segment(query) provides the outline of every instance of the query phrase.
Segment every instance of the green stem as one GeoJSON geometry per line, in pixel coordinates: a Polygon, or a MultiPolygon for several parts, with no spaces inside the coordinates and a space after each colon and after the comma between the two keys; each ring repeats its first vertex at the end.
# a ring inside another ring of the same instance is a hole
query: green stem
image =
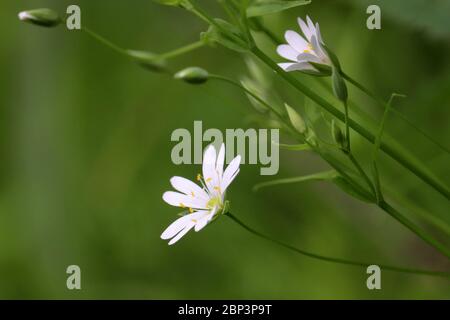
{"type": "MultiPolygon", "coordinates": [[[[267,240],[285,248],[310,258],[331,263],[354,266],[365,268],[372,264],[368,263],[350,260],[332,257],[325,256],[317,254],[297,248],[293,246],[274,239],[250,227],[243,222],[235,216],[229,212],[224,214],[230,218],[230,219],[249,232],[263,239],[267,240]]],[[[405,268],[380,264],[376,264],[382,269],[397,272],[413,274],[424,275],[436,277],[441,277],[445,278],[450,279],[450,273],[446,272],[442,272],[405,268]]]]}
{"type": "Polygon", "coordinates": [[[385,201],[381,200],[378,206],[385,211],[402,224],[407,228],[411,230],[415,230],[414,232],[421,238],[429,244],[433,246],[441,252],[447,256],[447,258],[450,258],[450,250],[445,246],[441,243],[437,241],[423,231],[415,224],[406,218],[393,207],[385,201]]]}
{"type": "MultiPolygon", "coordinates": [[[[395,160],[424,181],[448,199],[450,199],[450,189],[440,181],[420,164],[418,164],[416,160],[411,159],[411,156],[395,148],[388,144],[381,142],[381,149],[389,155],[395,160]]],[[[295,88],[303,93],[318,104],[328,112],[343,122],[345,121],[345,115],[334,106],[320,96],[287,72],[283,70],[264,53],[256,47],[252,49],[253,54],[275,71],[284,79],[295,88]]],[[[349,126],[358,133],[372,143],[374,143],[375,139],[374,135],[367,129],[356,122],[349,118],[349,126]]]]}
{"type": "Polygon", "coordinates": [[[160,55],[161,58],[169,59],[183,54],[197,49],[203,46],[204,46],[204,42],[200,40],[198,41],[185,46],[178,48],[174,50],[160,55]]]}
{"type": "MultiPolygon", "coordinates": [[[[396,114],[400,118],[417,131],[427,139],[438,147],[443,151],[450,155],[450,150],[446,147],[437,141],[427,133],[416,125],[402,114],[402,113],[395,109],[392,109],[392,112],[396,114]]],[[[353,85],[360,90],[377,102],[378,105],[386,109],[387,106],[385,101],[377,96],[367,88],[351,77],[343,72],[342,71],[342,76],[353,85]]]]}
{"type": "Polygon", "coordinates": [[[322,172],[318,173],[304,176],[281,179],[280,179],[269,181],[257,184],[253,187],[253,191],[257,191],[261,189],[262,188],[276,185],[302,182],[311,181],[323,181],[330,180],[334,179],[337,175],[336,170],[322,172]]]}
{"type": "Polygon", "coordinates": [[[95,32],[84,26],[83,26],[81,30],[91,37],[97,41],[98,41],[111,49],[116,52],[125,56],[130,57],[130,56],[126,50],[118,46],[95,32]]]}
{"type": "Polygon", "coordinates": [[[363,178],[369,187],[372,191],[373,194],[376,194],[376,192],[375,188],[372,183],[370,179],[361,166],[351,152],[350,152],[347,154],[350,160],[363,178]]]}
{"type": "Polygon", "coordinates": [[[350,154],[351,151],[350,134],[349,118],[348,109],[348,105],[346,101],[344,102],[343,102],[345,114],[345,119],[346,135],[347,149],[350,154]]]}
{"type": "Polygon", "coordinates": [[[231,84],[236,87],[242,90],[260,103],[267,107],[270,110],[281,120],[284,121],[284,118],[282,114],[277,110],[257,95],[252,92],[239,83],[229,78],[220,75],[210,74],[210,78],[213,79],[225,82],[231,84]]]}

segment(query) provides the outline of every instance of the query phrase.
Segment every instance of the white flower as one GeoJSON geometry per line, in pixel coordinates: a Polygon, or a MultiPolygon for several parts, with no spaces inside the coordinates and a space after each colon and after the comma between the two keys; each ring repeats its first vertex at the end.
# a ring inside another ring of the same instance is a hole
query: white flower
{"type": "Polygon", "coordinates": [[[323,73],[310,63],[310,62],[321,65],[331,66],[331,61],[324,47],[324,43],[321,36],[319,25],[318,23],[314,24],[308,15],[306,24],[301,18],[298,18],[299,25],[305,37],[303,37],[295,31],[289,30],[285,32],[285,39],[288,44],[282,44],[277,47],[277,53],[281,56],[293,62],[287,63],[278,63],[279,66],[286,71],[296,71],[296,70],[314,74],[321,74],[323,73]]]}
{"type": "Polygon", "coordinates": [[[190,213],[183,216],[174,222],[162,233],[161,238],[165,240],[170,239],[169,245],[174,244],[190,230],[193,228],[197,232],[203,228],[223,211],[225,203],[225,193],[227,188],[239,172],[239,167],[241,159],[239,155],[233,159],[225,170],[223,170],[225,158],[225,147],[223,143],[217,155],[216,149],[211,145],[207,148],[204,154],[202,167],[203,177],[199,174],[196,179],[201,183],[202,187],[187,179],[175,176],[170,179],[172,185],[178,192],[170,191],[163,193],[163,200],[169,204],[178,207],[187,208],[190,213]]]}

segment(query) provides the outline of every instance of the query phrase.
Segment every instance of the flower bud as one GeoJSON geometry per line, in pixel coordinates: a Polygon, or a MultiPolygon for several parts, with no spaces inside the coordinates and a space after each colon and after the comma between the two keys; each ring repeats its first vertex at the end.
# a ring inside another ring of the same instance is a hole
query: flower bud
{"type": "Polygon", "coordinates": [[[44,8],[36,9],[19,12],[18,16],[20,20],[26,22],[45,27],[53,27],[58,25],[63,22],[58,13],[50,9],[44,8]]]}
{"type": "Polygon", "coordinates": [[[299,133],[304,134],[306,131],[306,125],[304,121],[300,115],[291,107],[287,104],[285,102],[285,107],[287,111],[289,118],[293,126],[299,133]]]}
{"type": "Polygon", "coordinates": [[[339,127],[333,119],[331,122],[331,128],[333,140],[343,149],[346,149],[346,141],[345,136],[339,127]]]}
{"type": "Polygon", "coordinates": [[[346,84],[340,73],[337,69],[333,67],[332,78],[333,86],[333,90],[334,94],[337,98],[343,102],[346,102],[348,98],[348,92],[346,84]]]}
{"type": "Polygon", "coordinates": [[[174,76],[175,79],[182,80],[188,83],[193,84],[201,84],[206,82],[209,78],[209,73],[205,70],[201,68],[197,67],[190,67],[177,72],[174,76]]]}
{"type": "Polygon", "coordinates": [[[155,72],[162,72],[166,70],[167,64],[165,60],[154,54],[150,52],[142,51],[131,50],[127,50],[128,55],[138,64],[144,68],[155,72]]]}

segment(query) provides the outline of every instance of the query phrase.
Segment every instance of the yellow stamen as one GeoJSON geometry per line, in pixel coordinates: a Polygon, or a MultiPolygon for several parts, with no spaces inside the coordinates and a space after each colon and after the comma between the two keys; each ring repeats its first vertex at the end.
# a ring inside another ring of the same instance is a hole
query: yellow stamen
{"type": "Polygon", "coordinates": [[[189,212],[192,213],[195,211],[191,208],[188,208],[189,212]]]}
{"type": "Polygon", "coordinates": [[[197,174],[197,178],[196,176],[197,181],[200,181],[202,177],[201,178],[201,174],[197,174]]]}
{"type": "Polygon", "coordinates": [[[182,208],[186,208],[186,206],[182,203],[181,202],[179,206],[182,208]]]}
{"type": "Polygon", "coordinates": [[[192,222],[197,223],[197,220],[195,219],[191,219],[192,222]]]}
{"type": "Polygon", "coordinates": [[[212,178],[208,178],[204,181],[208,182],[212,181],[212,178]]]}
{"type": "Polygon", "coordinates": [[[213,189],[220,192],[220,187],[216,186],[213,188],[213,189]]]}
{"type": "Polygon", "coordinates": [[[193,197],[195,197],[195,195],[193,191],[191,191],[192,198],[193,197]]]}

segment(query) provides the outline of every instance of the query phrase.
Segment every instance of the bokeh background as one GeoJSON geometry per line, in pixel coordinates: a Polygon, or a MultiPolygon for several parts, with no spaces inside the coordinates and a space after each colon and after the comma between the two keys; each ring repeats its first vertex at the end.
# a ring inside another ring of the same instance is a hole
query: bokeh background
{"type": "MultiPolygon", "coordinates": [[[[63,13],[68,5],[77,3],[82,9],[82,23],[125,48],[164,52],[195,41],[207,26],[183,10],[158,5],[149,0],[109,1],[30,0],[17,1],[7,0],[0,3],[0,298],[51,299],[105,298],[180,299],[216,298],[333,299],[406,299],[450,299],[450,283],[442,279],[386,272],[382,273],[382,290],[368,291],[365,270],[311,260],[254,237],[225,217],[198,233],[190,233],[175,246],[169,247],[158,236],[176,217],[177,210],[161,201],[162,192],[170,189],[169,178],[175,174],[193,178],[200,169],[198,165],[175,166],[170,159],[172,131],[177,128],[192,129],[194,120],[202,120],[204,128],[246,128],[254,111],[245,96],[234,88],[216,82],[194,87],[174,80],[169,76],[148,72],[81,33],[63,28],[45,29],[22,23],[17,18],[17,12],[28,8],[49,7],[63,13]],[[82,291],[66,289],[66,267],[72,264],[80,265],[82,272],[82,291]]],[[[445,0],[390,0],[380,1],[350,0],[314,0],[313,4],[264,18],[270,29],[280,37],[286,29],[296,28],[296,17],[308,14],[320,23],[325,42],[337,52],[346,70],[384,98],[394,91],[407,94],[409,98],[397,103],[397,108],[445,146],[450,139],[450,2],[445,0]],[[368,4],[380,4],[382,9],[382,31],[370,31],[365,27],[368,4]]],[[[261,231],[299,247],[324,254],[368,261],[443,270],[450,268],[448,261],[380,210],[350,197],[332,185],[315,183],[281,186],[255,193],[250,190],[254,184],[274,178],[259,176],[259,166],[245,164],[229,192],[234,214],[261,231]]],[[[448,201],[408,174],[387,158],[383,158],[383,181],[420,207],[450,223],[448,201]]],[[[415,133],[398,118],[389,119],[388,131],[423,161],[447,184],[450,180],[449,157],[415,133]]],[[[238,79],[246,73],[242,56],[223,48],[204,48],[170,61],[174,69],[194,65],[238,79]]],[[[281,151],[279,178],[307,174],[328,166],[312,154],[281,151]]],[[[374,117],[380,117],[371,101],[352,89],[351,97],[364,104],[374,117]]],[[[278,79],[287,100],[297,104],[302,102],[282,80],[278,79]]],[[[258,40],[264,50],[274,57],[274,45],[259,35],[258,40]]],[[[202,1],[209,11],[219,13],[214,1],[202,1]]]]}

